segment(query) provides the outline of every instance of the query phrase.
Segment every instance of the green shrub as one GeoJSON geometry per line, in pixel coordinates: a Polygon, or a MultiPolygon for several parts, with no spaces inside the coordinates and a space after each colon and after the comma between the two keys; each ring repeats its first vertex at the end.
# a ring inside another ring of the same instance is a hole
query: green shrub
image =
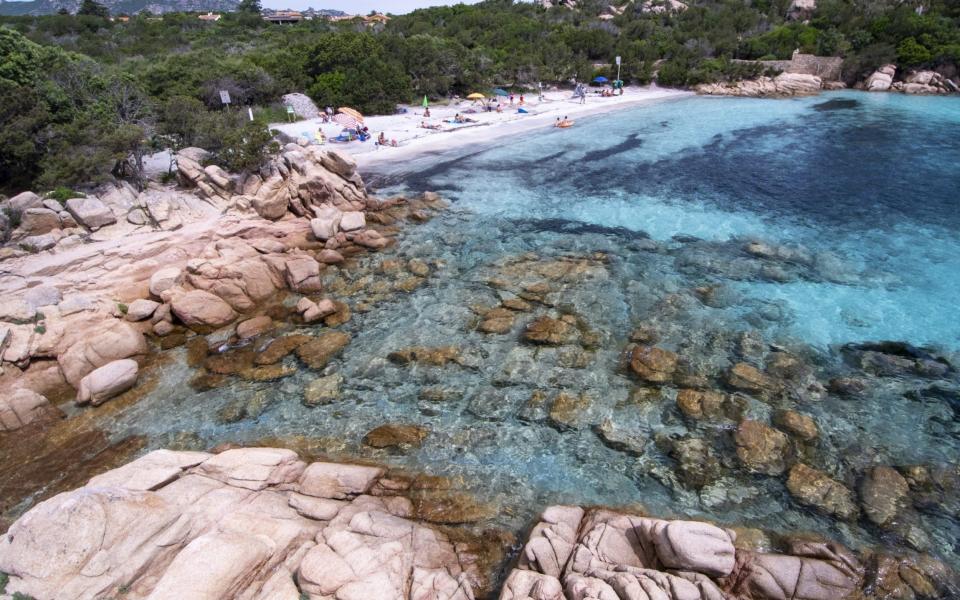
{"type": "Polygon", "coordinates": [[[80,198],[85,197],[85,194],[71,189],[65,186],[59,186],[45,194],[45,198],[55,200],[63,205],[68,200],[72,198],[80,198]]]}
{"type": "Polygon", "coordinates": [[[9,575],[0,571],[0,594],[4,594],[6,590],[6,587],[9,581],[9,575]]]}
{"type": "Polygon", "coordinates": [[[4,213],[10,225],[10,229],[16,229],[21,224],[22,220],[22,210],[12,207],[8,206],[3,208],[4,213]]]}
{"type": "Polygon", "coordinates": [[[129,308],[126,304],[122,303],[118,303],[117,306],[118,311],[125,316],[128,312],[129,308]]]}

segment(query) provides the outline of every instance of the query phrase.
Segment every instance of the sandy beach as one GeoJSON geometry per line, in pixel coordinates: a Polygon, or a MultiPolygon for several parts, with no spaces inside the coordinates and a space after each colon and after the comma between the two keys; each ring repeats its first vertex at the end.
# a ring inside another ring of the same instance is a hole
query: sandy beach
{"type": "MultiPolygon", "coordinates": [[[[639,104],[686,96],[692,92],[650,86],[626,88],[622,96],[606,97],[589,93],[585,104],[574,98],[569,90],[545,92],[543,102],[534,95],[526,97],[523,107],[528,113],[519,113],[519,95],[515,99],[515,104],[510,106],[508,98],[501,98],[503,112],[486,112],[481,105],[468,100],[430,107],[431,118],[427,119],[422,106],[407,106],[405,114],[367,117],[366,122],[374,138],[365,142],[327,143],[332,147],[348,152],[356,159],[361,168],[407,160],[427,152],[440,152],[476,144],[481,144],[538,129],[548,128],[559,118],[568,117],[574,120],[639,104]],[[373,142],[384,131],[387,140],[397,140],[398,147],[380,147],[373,142]],[[458,112],[477,123],[456,124],[452,122],[458,112]],[[439,125],[441,129],[426,129],[421,126],[424,121],[432,125],[439,125]],[[477,109],[477,113],[466,113],[470,108],[477,109]]],[[[336,123],[322,123],[318,120],[302,120],[297,122],[270,124],[271,128],[292,136],[322,131],[327,140],[336,137],[343,127],[336,123]]],[[[575,125],[569,132],[576,134],[579,128],[575,125]]]]}

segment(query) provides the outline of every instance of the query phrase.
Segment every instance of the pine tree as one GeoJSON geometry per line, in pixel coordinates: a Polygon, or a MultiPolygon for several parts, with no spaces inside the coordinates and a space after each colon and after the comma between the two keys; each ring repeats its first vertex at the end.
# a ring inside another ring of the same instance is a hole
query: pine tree
{"type": "Polygon", "coordinates": [[[241,0],[237,8],[238,12],[245,13],[255,14],[259,15],[262,9],[261,5],[260,0],[241,0]]]}
{"type": "Polygon", "coordinates": [[[105,19],[109,17],[109,9],[104,5],[99,3],[94,0],[83,0],[77,14],[80,15],[84,15],[100,17],[105,19]]]}

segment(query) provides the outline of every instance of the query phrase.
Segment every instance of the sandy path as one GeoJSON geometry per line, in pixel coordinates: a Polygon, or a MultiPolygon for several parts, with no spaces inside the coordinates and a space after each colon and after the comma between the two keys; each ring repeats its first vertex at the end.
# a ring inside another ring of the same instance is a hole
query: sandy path
{"type": "MultiPolygon", "coordinates": [[[[639,104],[686,96],[690,92],[653,87],[627,87],[623,96],[605,98],[589,95],[585,104],[573,99],[569,91],[545,93],[543,102],[538,102],[536,96],[528,97],[524,108],[530,112],[522,115],[504,99],[504,112],[481,112],[465,115],[478,123],[459,125],[444,122],[476,105],[469,101],[430,108],[431,119],[424,119],[422,107],[408,107],[408,114],[368,117],[366,123],[375,138],[383,131],[388,140],[396,139],[400,147],[378,147],[372,140],[330,145],[354,156],[361,168],[408,160],[428,152],[440,152],[488,142],[551,126],[558,117],[568,116],[575,119],[620,109],[639,104]],[[420,127],[423,120],[443,126],[442,130],[431,130],[420,127]]],[[[277,129],[291,136],[297,136],[304,132],[315,133],[320,128],[328,139],[337,136],[342,127],[336,123],[322,124],[315,120],[305,120],[300,122],[271,124],[271,129],[277,129]]]]}

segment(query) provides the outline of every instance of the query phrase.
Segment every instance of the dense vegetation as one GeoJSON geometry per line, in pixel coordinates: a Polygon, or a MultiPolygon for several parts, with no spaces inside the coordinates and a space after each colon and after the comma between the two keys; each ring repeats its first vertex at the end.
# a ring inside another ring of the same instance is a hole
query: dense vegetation
{"type": "Polygon", "coordinates": [[[137,15],[124,22],[108,20],[92,0],[85,0],[83,14],[0,18],[0,188],[14,189],[32,185],[79,184],[113,175],[139,177],[139,158],[152,145],[201,145],[219,152],[222,162],[239,167],[259,160],[249,145],[265,136],[262,122],[277,116],[276,103],[283,92],[306,91],[321,105],[352,105],[365,112],[390,112],[395,105],[425,94],[434,97],[505,87],[588,80],[599,74],[614,76],[613,56],[623,56],[623,79],[646,84],[657,72],[659,84],[680,86],[756,75],[758,69],[731,59],[789,58],[794,50],[845,57],[845,77],[854,81],[886,61],[906,67],[932,67],[954,76],[960,59],[960,0],[932,0],[921,5],[897,0],[820,0],[817,10],[804,22],[788,19],[789,0],[700,0],[681,12],[652,13],[633,1],[622,14],[607,19],[609,1],[583,0],[577,10],[501,0],[422,10],[392,19],[387,25],[369,28],[358,22],[332,23],[319,20],[284,26],[269,25],[258,17],[255,0],[216,23],[200,21],[194,14],[137,15]],[[221,107],[218,91],[226,89],[236,105],[257,107],[258,123],[248,124],[237,111],[221,107]]]}

